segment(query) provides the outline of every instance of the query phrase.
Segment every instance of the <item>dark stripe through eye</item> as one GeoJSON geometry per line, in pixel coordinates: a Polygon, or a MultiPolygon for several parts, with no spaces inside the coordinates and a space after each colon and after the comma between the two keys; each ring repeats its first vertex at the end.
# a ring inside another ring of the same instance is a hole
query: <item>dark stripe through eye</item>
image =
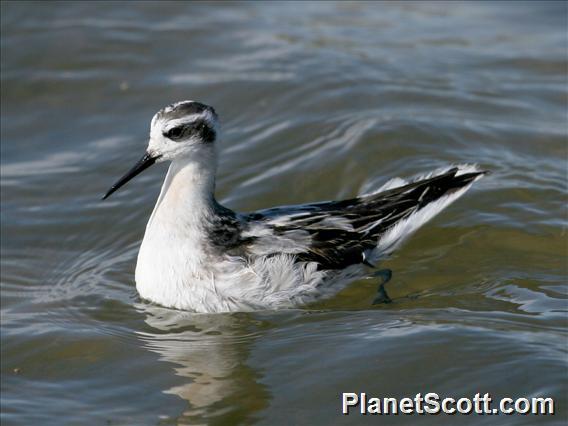
{"type": "Polygon", "coordinates": [[[199,132],[202,140],[206,143],[211,143],[215,141],[216,135],[215,130],[214,130],[206,124],[202,123],[199,128],[199,132]]]}
{"type": "Polygon", "coordinates": [[[170,129],[166,132],[164,132],[164,136],[174,141],[180,141],[186,137],[195,136],[199,137],[202,141],[206,143],[210,143],[214,141],[216,135],[214,130],[208,126],[206,122],[202,120],[200,120],[193,123],[184,124],[174,127],[170,129]]]}
{"type": "Polygon", "coordinates": [[[183,136],[184,132],[184,126],[182,125],[183,126],[179,126],[172,128],[165,133],[164,136],[168,137],[170,139],[174,140],[178,140],[183,136]]]}

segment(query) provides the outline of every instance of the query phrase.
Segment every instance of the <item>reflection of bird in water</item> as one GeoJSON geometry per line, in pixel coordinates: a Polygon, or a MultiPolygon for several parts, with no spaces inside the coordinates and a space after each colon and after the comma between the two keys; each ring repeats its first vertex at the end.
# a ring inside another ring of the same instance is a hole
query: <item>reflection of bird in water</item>
{"type": "MultiPolygon", "coordinates": [[[[216,138],[217,116],[213,108],[194,101],[182,101],[160,110],[152,119],[149,146],[143,158],[106,193],[105,198],[143,170],[156,162],[172,161],[158,200],[149,220],[139,254],[136,270],[137,289],[142,297],[165,306],[202,312],[234,311],[291,307],[333,295],[351,281],[370,275],[376,261],[389,253],[411,233],[459,197],[485,173],[470,165],[460,166],[433,173],[409,183],[398,180],[370,194],[347,200],[281,207],[245,214],[238,214],[220,205],[214,198],[216,166],[216,138]]],[[[384,301],[390,301],[381,284],[379,298],[384,301]]],[[[390,271],[378,271],[384,282],[390,278],[390,271]]]]}
{"type": "Polygon", "coordinates": [[[225,415],[233,419],[245,418],[264,408],[269,396],[263,385],[259,383],[259,374],[248,363],[249,352],[257,336],[256,329],[257,320],[252,320],[249,316],[221,315],[208,315],[172,310],[153,305],[139,304],[139,308],[146,317],[146,322],[152,330],[138,333],[146,348],[160,355],[160,360],[176,364],[175,374],[181,378],[182,383],[164,390],[165,393],[176,395],[188,402],[190,407],[182,415],[188,419],[194,419],[191,424],[201,423],[194,420],[225,415]],[[222,401],[225,413],[219,413],[218,407],[222,401]]]}

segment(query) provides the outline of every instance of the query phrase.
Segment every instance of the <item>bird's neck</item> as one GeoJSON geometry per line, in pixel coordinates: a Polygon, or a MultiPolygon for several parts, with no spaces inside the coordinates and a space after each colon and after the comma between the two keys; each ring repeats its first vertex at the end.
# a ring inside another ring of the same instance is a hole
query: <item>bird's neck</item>
{"type": "Polygon", "coordinates": [[[162,226],[171,226],[175,229],[191,228],[200,227],[205,217],[213,213],[216,202],[214,197],[216,165],[214,159],[189,159],[181,158],[173,161],[170,166],[164,182],[157,202],[148,224],[148,229],[156,225],[162,226]]]}
{"type": "Polygon", "coordinates": [[[215,167],[211,162],[199,161],[195,158],[186,160],[182,158],[174,160],[170,166],[155,207],[148,223],[138,256],[135,276],[138,290],[142,297],[167,306],[179,306],[181,302],[180,296],[192,298],[193,292],[188,290],[193,282],[199,282],[208,269],[204,266],[209,261],[207,248],[209,244],[207,231],[208,223],[215,214],[217,204],[213,195],[215,183],[215,167]]]}

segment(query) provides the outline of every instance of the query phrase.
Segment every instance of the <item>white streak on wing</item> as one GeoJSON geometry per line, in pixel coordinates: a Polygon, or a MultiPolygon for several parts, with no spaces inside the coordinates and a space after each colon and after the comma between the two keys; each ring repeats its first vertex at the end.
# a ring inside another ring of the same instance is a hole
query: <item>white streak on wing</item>
{"type": "Polygon", "coordinates": [[[257,255],[264,255],[276,253],[284,253],[291,254],[303,252],[311,245],[311,238],[308,232],[300,229],[287,231],[279,234],[274,233],[274,230],[267,226],[257,225],[250,228],[242,233],[242,238],[254,237],[256,239],[250,248],[253,253],[257,255]]]}
{"type": "Polygon", "coordinates": [[[275,226],[290,226],[295,224],[299,227],[303,227],[303,220],[306,219],[312,223],[307,226],[311,229],[315,229],[319,228],[324,229],[340,229],[348,231],[353,231],[354,229],[348,218],[338,215],[331,215],[325,212],[317,213],[311,213],[302,212],[297,214],[284,215],[276,217],[267,222],[269,224],[275,226]]]}
{"type": "Polygon", "coordinates": [[[353,226],[348,219],[342,216],[330,216],[326,217],[320,222],[314,226],[319,227],[326,229],[340,229],[348,231],[352,231],[354,230],[353,226]]]}
{"type": "Polygon", "coordinates": [[[289,214],[283,214],[283,215],[272,218],[266,222],[270,225],[277,226],[285,226],[290,225],[291,222],[293,222],[293,219],[298,218],[306,217],[306,213],[304,212],[299,212],[301,213],[289,214]]]}
{"type": "Polygon", "coordinates": [[[373,229],[377,226],[381,224],[383,221],[388,219],[393,214],[392,212],[387,215],[373,222],[364,228],[360,228],[359,232],[363,233],[366,235],[373,229]]]}

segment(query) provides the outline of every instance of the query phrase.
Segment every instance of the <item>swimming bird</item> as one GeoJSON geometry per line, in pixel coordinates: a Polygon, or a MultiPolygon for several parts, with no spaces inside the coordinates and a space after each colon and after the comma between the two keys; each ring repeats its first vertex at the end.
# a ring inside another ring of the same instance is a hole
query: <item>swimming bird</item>
{"type": "MultiPolygon", "coordinates": [[[[237,213],[218,203],[214,195],[217,164],[216,142],[218,131],[218,115],[212,107],[195,101],[182,101],[167,106],[156,113],[151,122],[148,148],[142,158],[107,191],[104,199],[155,162],[171,162],[157,201],[147,225],[138,256],[135,274],[136,288],[143,299],[168,307],[199,312],[221,312],[287,308],[295,307],[331,296],[354,280],[375,275],[385,281],[390,278],[390,270],[375,271],[375,263],[389,254],[414,231],[466,192],[474,182],[485,174],[474,165],[462,165],[440,170],[410,181],[395,179],[372,193],[345,200],[276,207],[249,213],[237,213]]],[[[389,301],[382,285],[379,290],[379,299],[389,301]]]]}

